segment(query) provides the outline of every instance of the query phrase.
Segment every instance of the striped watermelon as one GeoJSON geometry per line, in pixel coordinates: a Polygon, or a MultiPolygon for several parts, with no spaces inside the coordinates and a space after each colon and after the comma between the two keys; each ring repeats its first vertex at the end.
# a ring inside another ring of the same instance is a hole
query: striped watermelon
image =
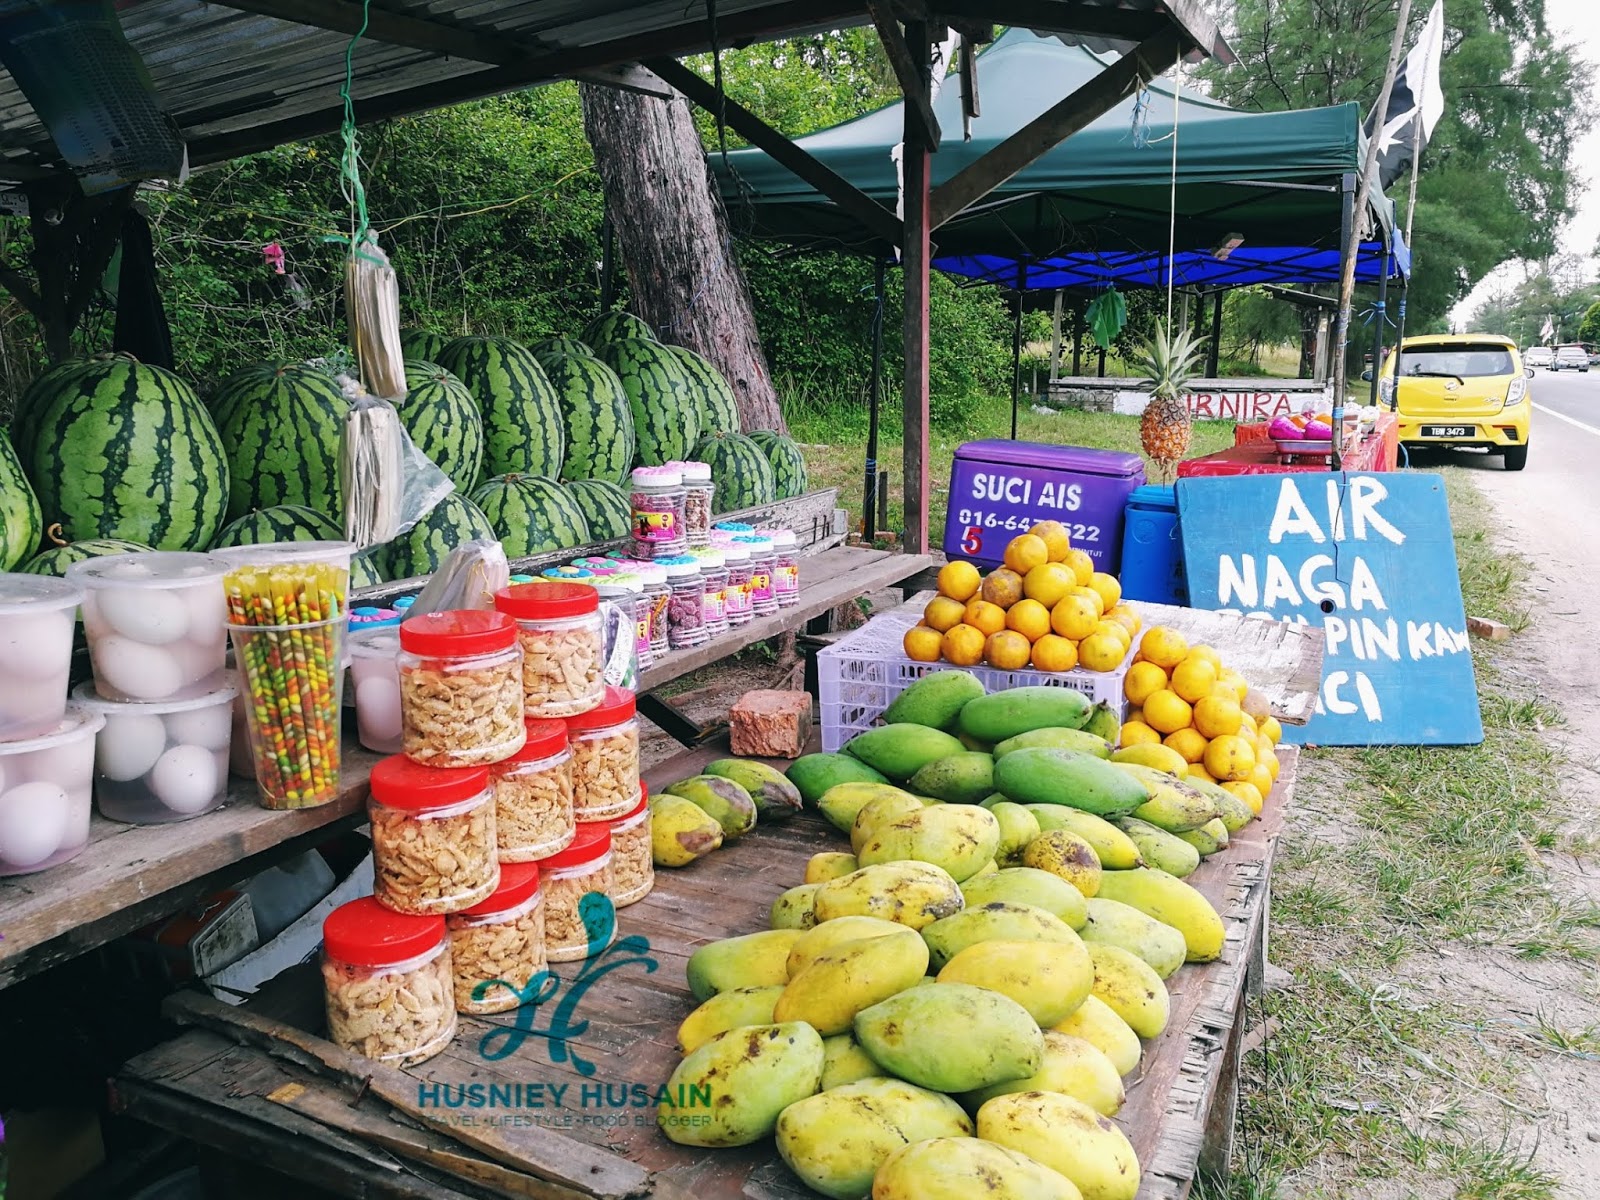
{"type": "Polygon", "coordinates": [[[696,391],[699,402],[700,426],[701,435],[738,433],[741,429],[740,415],[734,393],[727,381],[709,361],[686,347],[672,346],[670,350],[682,361],[696,391]]]}
{"type": "Polygon", "coordinates": [[[171,372],[120,356],[92,362],[83,369],[59,377],[37,418],[31,442],[19,448],[19,457],[34,485],[46,527],[59,522],[73,539],[116,538],[166,550],[199,550],[208,547],[224,522],[228,499],[229,465],[216,425],[191,388],[171,372]]]}
{"type": "Polygon", "coordinates": [[[401,419],[416,446],[448,476],[459,492],[469,491],[478,480],[483,458],[483,423],[475,398],[462,382],[443,368],[431,362],[409,360],[405,362],[407,394],[399,409],[401,419]]]}
{"type": "Polygon", "coordinates": [[[359,552],[352,557],[349,581],[349,588],[358,589],[376,586],[385,582],[382,570],[382,546],[374,546],[359,552]]]}
{"type": "Polygon", "coordinates": [[[218,389],[211,406],[229,456],[231,484],[227,516],[232,520],[255,510],[285,504],[304,506],[323,513],[343,513],[338,481],[339,447],[350,403],[330,376],[303,364],[279,362],[248,366],[232,374],[218,389]]]}
{"type": "Polygon", "coordinates": [[[599,479],[619,484],[628,475],[636,449],[632,410],[628,395],[616,374],[604,363],[592,357],[561,356],[546,361],[548,375],[560,398],[567,452],[561,475],[562,480],[599,479]]]}
{"type": "Polygon", "coordinates": [[[344,529],[327,515],[303,506],[281,505],[254,511],[234,520],[221,531],[213,544],[213,548],[255,545],[287,541],[344,540],[344,529]]]}
{"type": "Polygon", "coordinates": [[[629,496],[620,486],[603,480],[593,479],[573,481],[567,484],[567,489],[576,501],[588,528],[591,542],[605,542],[619,540],[628,536],[631,525],[631,504],[629,496]]]}
{"type": "Polygon", "coordinates": [[[584,515],[575,498],[553,479],[512,473],[488,479],[473,492],[471,499],[483,512],[497,531],[508,558],[513,560],[541,553],[586,545],[591,540],[584,515]]]}
{"type": "Polygon", "coordinates": [[[37,551],[42,539],[42,520],[38,501],[7,435],[0,430],[0,571],[10,571],[37,551]]]}
{"type": "Polygon", "coordinates": [[[750,438],[740,434],[703,438],[694,448],[693,459],[710,465],[715,486],[712,509],[718,514],[732,512],[774,502],[775,486],[772,467],[759,445],[750,438]]]}
{"type": "Polygon", "coordinates": [[[54,365],[35,378],[23,392],[16,402],[11,421],[11,440],[20,457],[32,444],[39,418],[48,403],[65,381],[90,368],[96,361],[105,361],[108,356],[99,356],[92,359],[69,359],[54,365]]]}
{"type": "Polygon", "coordinates": [[[400,342],[402,354],[405,360],[410,361],[434,362],[450,340],[446,336],[431,330],[417,329],[410,329],[401,331],[400,342]]]}
{"type": "Polygon", "coordinates": [[[757,430],[748,435],[763,451],[773,469],[775,485],[775,498],[779,500],[788,499],[804,494],[809,486],[805,459],[797,444],[790,438],[771,430],[757,430]]]}
{"type": "Polygon", "coordinates": [[[542,367],[526,348],[506,337],[473,338],[467,336],[450,342],[435,361],[457,377],[477,400],[484,421],[485,449],[482,471],[485,475],[520,473],[558,478],[565,449],[560,402],[542,367]]]}
{"type": "Polygon", "coordinates": [[[694,388],[680,358],[668,348],[649,340],[623,339],[605,344],[599,350],[602,360],[616,372],[628,396],[632,412],[636,444],[635,461],[649,466],[686,459],[699,436],[699,413],[694,388]]]}
{"type": "Polygon", "coordinates": [[[47,576],[64,577],[68,567],[76,562],[95,557],[150,551],[151,547],[135,542],[116,539],[90,539],[85,541],[68,544],[59,544],[34,557],[18,569],[22,572],[47,576]]]}
{"type": "Polygon", "coordinates": [[[559,357],[594,357],[594,351],[582,341],[574,338],[556,336],[543,339],[529,347],[530,351],[540,363],[548,368],[550,360],[559,357]]]}
{"type": "Polygon", "coordinates": [[[496,540],[497,536],[490,521],[479,508],[464,496],[451,492],[406,533],[378,548],[377,561],[385,580],[397,580],[429,575],[460,545],[471,540],[496,540]]]}
{"type": "Polygon", "coordinates": [[[584,329],[581,340],[598,351],[606,343],[626,339],[639,339],[653,342],[657,340],[655,333],[647,323],[637,316],[622,310],[614,310],[595,319],[584,329]]]}

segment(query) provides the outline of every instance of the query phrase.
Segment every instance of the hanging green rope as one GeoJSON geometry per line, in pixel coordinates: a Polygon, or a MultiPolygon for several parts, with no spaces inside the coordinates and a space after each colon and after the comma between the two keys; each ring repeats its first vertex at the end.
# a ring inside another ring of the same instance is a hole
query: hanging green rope
{"type": "MultiPolygon", "coordinates": [[[[353,98],[355,49],[367,31],[370,18],[370,0],[362,0],[363,21],[348,44],[345,55],[345,76],[340,91],[344,112],[341,128],[342,150],[340,168],[341,192],[350,207],[350,229],[348,244],[352,258],[358,256],[368,237],[370,228],[365,191],[360,174],[360,151],[353,98]]],[[[328,237],[325,241],[347,241],[337,235],[328,237]]]]}

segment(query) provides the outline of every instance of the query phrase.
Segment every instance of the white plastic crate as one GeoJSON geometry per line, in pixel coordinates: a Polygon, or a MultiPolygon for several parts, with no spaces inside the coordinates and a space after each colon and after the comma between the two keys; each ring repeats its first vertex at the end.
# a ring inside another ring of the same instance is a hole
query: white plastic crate
{"type": "MultiPolygon", "coordinates": [[[[871,619],[865,626],[818,653],[818,665],[823,751],[834,752],[855,735],[879,724],[881,715],[897,695],[916,680],[932,672],[956,668],[945,662],[928,663],[909,660],[902,651],[905,632],[920,620],[922,606],[910,604],[871,619]]],[[[1094,672],[1078,669],[1067,672],[1045,672],[1029,669],[1009,671],[980,666],[965,668],[991,693],[1024,686],[1059,686],[1078,691],[1097,703],[1106,702],[1117,712],[1120,722],[1127,709],[1122,684],[1133,654],[1131,648],[1125,661],[1113,672],[1094,672]]]]}

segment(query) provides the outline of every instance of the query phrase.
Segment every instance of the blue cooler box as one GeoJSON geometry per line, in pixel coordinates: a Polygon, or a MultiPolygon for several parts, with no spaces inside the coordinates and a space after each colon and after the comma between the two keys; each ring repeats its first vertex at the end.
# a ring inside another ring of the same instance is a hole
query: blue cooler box
{"type": "Polygon", "coordinates": [[[1120,580],[1124,598],[1187,607],[1188,597],[1174,486],[1146,485],[1134,490],[1127,499],[1120,580]]]}

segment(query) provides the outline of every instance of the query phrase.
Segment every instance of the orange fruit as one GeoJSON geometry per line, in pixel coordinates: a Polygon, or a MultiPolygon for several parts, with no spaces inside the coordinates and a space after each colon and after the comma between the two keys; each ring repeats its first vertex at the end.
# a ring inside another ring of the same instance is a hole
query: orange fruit
{"type": "Polygon", "coordinates": [[[1170,671],[1178,666],[1188,654],[1187,640],[1177,631],[1158,626],[1147,630],[1140,641],[1140,649],[1146,659],[1170,671]]]}
{"type": "Polygon", "coordinates": [[[979,629],[967,624],[959,624],[944,633],[942,641],[942,654],[947,661],[958,666],[976,666],[982,661],[985,644],[985,636],[979,629]]]}
{"type": "Polygon", "coordinates": [[[1263,734],[1258,732],[1251,740],[1255,749],[1258,761],[1262,759],[1267,755],[1275,753],[1273,743],[1263,734]]]}
{"type": "Polygon", "coordinates": [[[1164,670],[1152,663],[1142,662],[1131,665],[1124,679],[1124,695],[1133,705],[1142,706],[1150,695],[1167,687],[1168,678],[1164,670]]]}
{"type": "Polygon", "coordinates": [[[1238,672],[1230,668],[1223,668],[1218,675],[1219,681],[1230,684],[1235,690],[1239,701],[1242,706],[1249,691],[1249,685],[1238,672]]]}
{"type": "Polygon", "coordinates": [[[981,599],[974,599],[967,604],[964,613],[964,623],[977,629],[985,636],[1001,631],[1006,627],[1006,611],[997,605],[981,599]]]}
{"type": "Polygon", "coordinates": [[[1236,734],[1239,732],[1242,718],[1237,702],[1231,697],[1209,694],[1195,703],[1193,721],[1195,729],[1206,739],[1236,734]]]}
{"type": "Polygon", "coordinates": [[[1267,767],[1271,778],[1275,784],[1279,776],[1281,768],[1281,764],[1275,752],[1274,753],[1259,757],[1260,762],[1267,767]]]}
{"type": "Polygon", "coordinates": [[[1023,576],[1007,568],[998,568],[985,577],[980,589],[981,598],[1004,609],[1007,609],[1023,597],[1023,576]]]}
{"type": "Polygon", "coordinates": [[[1080,549],[1074,549],[1069,551],[1064,560],[1064,564],[1073,571],[1078,586],[1088,586],[1095,572],[1095,566],[1093,558],[1086,552],[1080,549]]]}
{"type": "Polygon", "coordinates": [[[1190,648],[1188,657],[1202,658],[1211,663],[1216,669],[1219,674],[1224,669],[1219,654],[1213,647],[1203,644],[1198,644],[1190,648]]]}
{"type": "Polygon", "coordinates": [[[1093,573],[1088,584],[1102,599],[1102,614],[1116,607],[1120,601],[1122,592],[1120,583],[1116,577],[1107,573],[1098,571],[1093,573]]]}
{"type": "Polygon", "coordinates": [[[920,662],[938,662],[941,656],[943,637],[941,631],[924,624],[919,624],[906,631],[903,641],[904,652],[909,659],[920,662]]]}
{"type": "Polygon", "coordinates": [[[940,595],[929,601],[923,615],[923,622],[941,633],[962,622],[965,610],[963,603],[948,596],[940,595]]]}
{"type": "Polygon", "coordinates": [[[1237,732],[1242,736],[1246,737],[1253,742],[1255,738],[1259,733],[1259,729],[1254,719],[1241,709],[1240,728],[1237,732]]]}
{"type": "Polygon", "coordinates": [[[1033,568],[1049,561],[1049,550],[1044,538],[1031,534],[1023,534],[1013,538],[1008,544],[1004,552],[1004,560],[1005,566],[1020,576],[1024,576],[1033,568]]]}
{"type": "Polygon", "coordinates": [[[1202,761],[1191,763],[1185,778],[1192,778],[1214,783],[1218,782],[1206,769],[1202,761]]]}
{"type": "Polygon", "coordinates": [[[1105,608],[1103,599],[1097,591],[1090,587],[1082,586],[1073,589],[1069,594],[1081,596],[1088,600],[1094,607],[1097,621],[1104,616],[1105,608]]]}
{"type": "Polygon", "coordinates": [[[962,561],[951,561],[940,568],[937,577],[937,586],[940,593],[964,604],[976,594],[981,584],[981,576],[976,567],[970,563],[962,561]]]}
{"type": "Polygon", "coordinates": [[[1078,643],[1052,633],[1039,638],[1032,646],[1032,661],[1035,668],[1042,671],[1061,672],[1073,669],[1078,663],[1078,643]]]}
{"type": "Polygon", "coordinates": [[[1076,584],[1074,575],[1063,563],[1051,562],[1034,568],[1023,578],[1023,590],[1025,597],[1038,601],[1047,608],[1052,608],[1076,584]]]}
{"type": "Polygon", "coordinates": [[[1249,780],[1257,763],[1255,749],[1247,739],[1236,735],[1224,735],[1211,739],[1202,761],[1213,777],[1223,781],[1244,782],[1249,780]]]}
{"type": "Polygon", "coordinates": [[[1092,671],[1107,672],[1115,670],[1121,663],[1127,649],[1118,638],[1106,633],[1095,633],[1080,642],[1078,648],[1080,666],[1092,671]]]}
{"type": "Polygon", "coordinates": [[[1175,693],[1168,689],[1161,689],[1149,696],[1142,706],[1146,723],[1164,735],[1174,733],[1191,725],[1192,715],[1191,706],[1175,693]]]}
{"type": "Polygon", "coordinates": [[[1062,523],[1052,520],[1044,520],[1036,523],[1028,530],[1028,534],[1039,538],[1046,544],[1049,562],[1063,563],[1071,549],[1069,533],[1062,523]]]}
{"type": "Polygon", "coordinates": [[[1051,628],[1056,634],[1075,641],[1083,639],[1093,633],[1098,622],[1092,602],[1082,596],[1070,593],[1057,602],[1051,611],[1051,628]]]}
{"type": "Polygon", "coordinates": [[[1124,747],[1146,744],[1159,744],[1162,736],[1155,730],[1137,719],[1122,723],[1119,738],[1119,746],[1124,747]]]}
{"type": "Polygon", "coordinates": [[[1123,719],[1125,724],[1133,722],[1145,724],[1142,707],[1133,707],[1125,715],[1123,719]]]}
{"type": "Polygon", "coordinates": [[[1171,672],[1172,690],[1192,704],[1208,696],[1217,682],[1216,667],[1207,660],[1190,655],[1184,658],[1171,672]]]}
{"type": "Polygon", "coordinates": [[[1162,739],[1163,744],[1177,752],[1189,765],[1202,762],[1208,739],[1195,728],[1187,728],[1173,732],[1162,739]]]}
{"type": "Polygon", "coordinates": [[[1237,781],[1224,781],[1221,786],[1245,802],[1258,817],[1264,806],[1264,798],[1255,785],[1249,782],[1237,781]]]}
{"type": "Polygon", "coordinates": [[[1125,628],[1119,623],[1102,618],[1096,625],[1094,632],[1109,634],[1123,644],[1125,654],[1131,647],[1131,636],[1125,628]]]}
{"type": "Polygon", "coordinates": [[[1024,636],[1030,644],[1051,631],[1051,619],[1050,610],[1036,599],[1023,599],[1009,609],[1006,615],[1006,627],[1024,636]]]}
{"type": "Polygon", "coordinates": [[[1258,730],[1267,737],[1275,746],[1281,742],[1283,730],[1280,722],[1274,717],[1269,716],[1265,720],[1258,722],[1258,730]]]}
{"type": "Polygon", "coordinates": [[[1255,786],[1263,797],[1267,796],[1271,792],[1275,779],[1265,761],[1258,761],[1247,782],[1255,786]]]}
{"type": "Polygon", "coordinates": [[[1022,634],[1009,630],[1005,630],[988,636],[982,652],[984,661],[996,669],[1018,670],[1028,665],[1031,653],[1031,642],[1022,634]]]}
{"type": "Polygon", "coordinates": [[[1142,628],[1142,619],[1136,611],[1128,604],[1119,604],[1104,614],[1106,619],[1114,621],[1122,625],[1131,636],[1137,636],[1142,628]]]}

